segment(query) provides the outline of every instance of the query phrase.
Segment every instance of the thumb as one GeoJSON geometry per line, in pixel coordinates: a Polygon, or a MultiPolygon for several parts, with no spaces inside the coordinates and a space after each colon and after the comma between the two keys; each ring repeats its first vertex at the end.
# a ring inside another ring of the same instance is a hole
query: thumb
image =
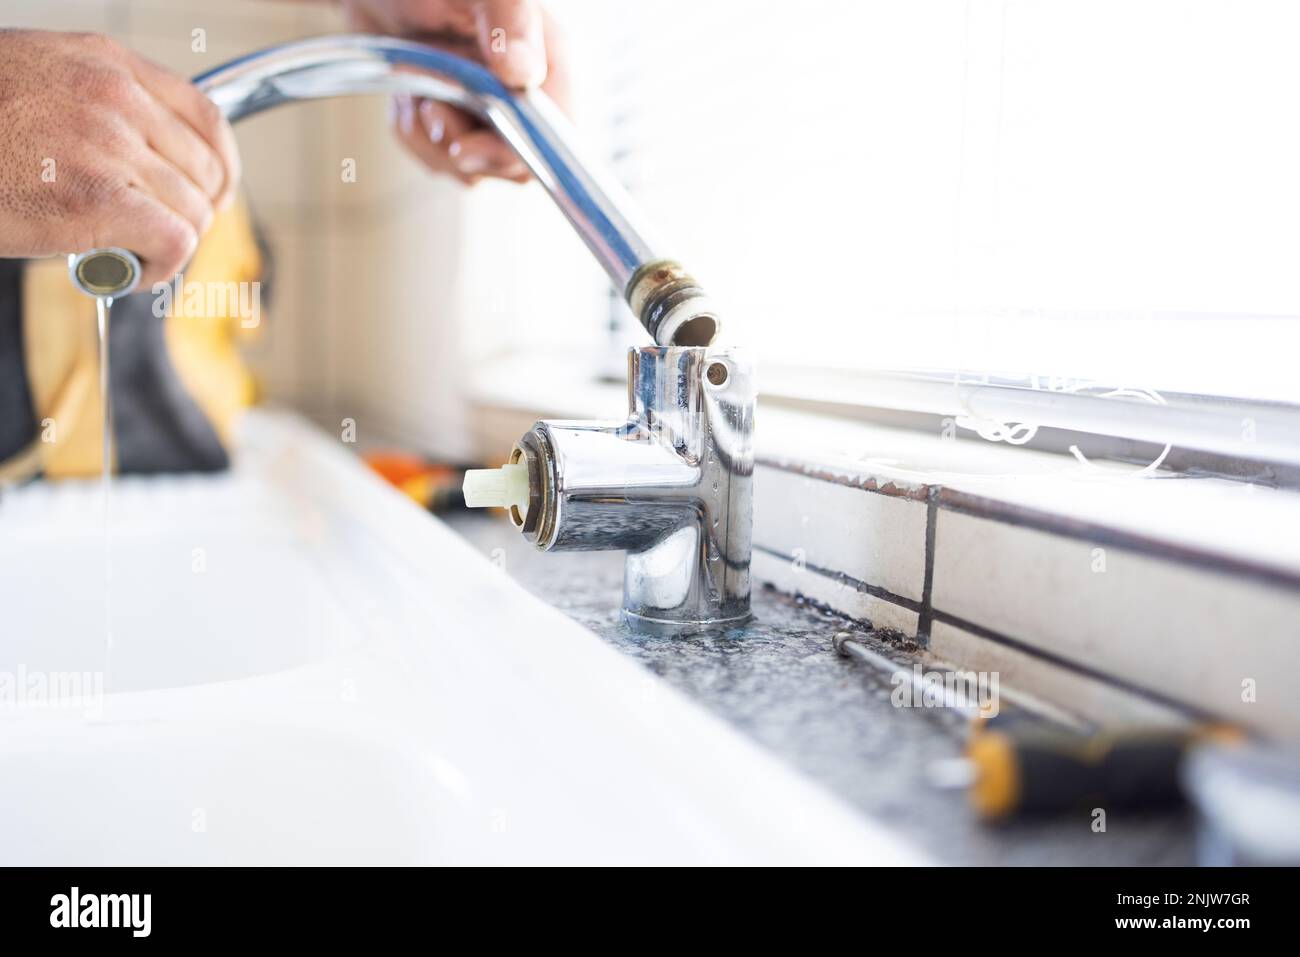
{"type": "Polygon", "coordinates": [[[480,46],[486,65],[508,86],[519,88],[539,85],[546,79],[547,67],[542,13],[537,0],[482,0],[476,11],[480,46]]]}

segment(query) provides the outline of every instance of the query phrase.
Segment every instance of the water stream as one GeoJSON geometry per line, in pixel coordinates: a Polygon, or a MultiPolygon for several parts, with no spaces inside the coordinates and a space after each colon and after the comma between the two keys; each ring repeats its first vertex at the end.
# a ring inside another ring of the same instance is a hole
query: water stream
{"type": "Polygon", "coordinates": [[[104,689],[109,686],[113,645],[112,619],[112,581],[113,559],[111,511],[113,479],[113,428],[110,383],[110,359],[109,338],[112,303],[112,297],[96,297],[97,316],[99,379],[102,418],[101,507],[104,553],[104,689]]]}

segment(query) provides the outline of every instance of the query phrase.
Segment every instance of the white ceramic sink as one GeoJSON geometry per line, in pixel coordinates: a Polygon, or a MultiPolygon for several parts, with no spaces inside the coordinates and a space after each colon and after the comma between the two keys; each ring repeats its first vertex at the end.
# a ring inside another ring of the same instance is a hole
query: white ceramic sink
{"type": "Polygon", "coordinates": [[[112,503],[112,565],[107,589],[98,483],[32,484],[0,498],[0,840],[0,864],[530,863],[908,863],[920,856],[783,766],[584,629],[520,589],[491,561],[362,468],[346,450],[292,415],[250,414],[240,457],[228,476],[119,479],[112,503]]]}

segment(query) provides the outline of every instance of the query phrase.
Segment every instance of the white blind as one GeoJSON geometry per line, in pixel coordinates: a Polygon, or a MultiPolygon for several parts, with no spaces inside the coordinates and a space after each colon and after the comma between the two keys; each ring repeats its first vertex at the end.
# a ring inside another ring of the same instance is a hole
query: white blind
{"type": "Polygon", "coordinates": [[[1292,369],[1300,348],[1300,55],[1300,5],[1288,0],[818,0],[793,3],[691,0],[606,4],[565,0],[565,18],[602,7],[609,128],[619,171],[684,260],[727,305],[728,340],[752,348],[765,365],[950,369],[1095,378],[1130,387],[1300,400],[1300,378],[1292,369]]]}

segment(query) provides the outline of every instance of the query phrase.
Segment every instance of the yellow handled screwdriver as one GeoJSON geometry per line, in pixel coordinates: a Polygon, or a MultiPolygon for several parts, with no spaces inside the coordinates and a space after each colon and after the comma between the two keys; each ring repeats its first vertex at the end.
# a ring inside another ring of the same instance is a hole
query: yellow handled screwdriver
{"type": "Polygon", "coordinates": [[[984,821],[997,822],[1083,807],[1136,810],[1172,807],[1185,803],[1180,772],[1185,758],[1194,747],[1212,740],[1222,743],[1242,739],[1237,730],[1219,725],[1189,728],[1123,728],[1091,734],[1073,733],[1009,714],[974,722],[964,758],[936,771],[936,783],[966,787],[971,806],[984,821]]]}

